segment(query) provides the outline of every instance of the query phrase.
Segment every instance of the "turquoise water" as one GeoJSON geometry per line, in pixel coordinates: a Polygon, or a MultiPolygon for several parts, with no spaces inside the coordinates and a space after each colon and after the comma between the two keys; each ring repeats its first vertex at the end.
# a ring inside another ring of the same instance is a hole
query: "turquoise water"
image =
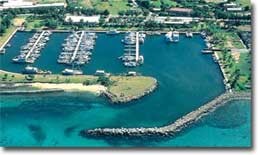
{"type": "MultiPolygon", "coordinates": [[[[223,80],[218,65],[214,63],[211,56],[207,55],[202,55],[201,51],[205,46],[201,37],[197,35],[192,38],[180,37],[181,42],[174,44],[165,44],[163,36],[148,36],[140,49],[145,59],[144,65],[131,70],[135,70],[141,74],[156,77],[159,83],[158,89],[150,95],[126,105],[111,105],[103,98],[83,93],[62,93],[38,95],[8,96],[0,96],[1,110],[1,143],[5,146],[114,146],[221,146],[250,146],[250,135],[245,135],[246,131],[250,128],[250,120],[242,123],[241,125],[228,128],[222,128],[215,125],[206,120],[199,123],[189,129],[176,138],[151,140],[152,141],[140,140],[136,141],[119,139],[90,139],[79,137],[79,131],[83,129],[87,129],[99,127],[143,127],[160,126],[174,121],[189,112],[197,108],[209,100],[224,92],[223,80]],[[241,142],[234,141],[239,135],[241,142]],[[223,140],[215,138],[217,136],[224,137],[223,140]],[[200,135],[206,136],[200,140],[200,135]],[[245,140],[240,138],[245,136],[245,140]]],[[[98,69],[103,69],[114,74],[120,74],[128,71],[117,58],[123,54],[123,46],[120,41],[123,35],[109,36],[102,34],[98,34],[98,38],[96,42],[96,48],[94,49],[91,62],[82,68],[85,74],[92,74],[98,69]]],[[[38,68],[50,70],[55,73],[60,73],[66,66],[55,63],[61,50],[61,45],[68,33],[54,33],[43,51],[41,57],[34,63],[38,68]]],[[[18,54],[20,46],[24,45],[26,41],[32,34],[28,33],[18,32],[10,42],[12,46],[8,48],[5,55],[0,56],[1,64],[0,68],[9,71],[20,72],[25,66],[11,63],[11,58],[18,54]]],[[[238,115],[250,115],[243,113],[238,115]]]]}

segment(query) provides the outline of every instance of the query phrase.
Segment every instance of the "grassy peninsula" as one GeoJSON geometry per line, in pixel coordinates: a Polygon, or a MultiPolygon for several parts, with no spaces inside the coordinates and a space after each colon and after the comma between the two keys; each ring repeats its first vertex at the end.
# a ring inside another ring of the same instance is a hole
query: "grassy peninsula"
{"type": "Polygon", "coordinates": [[[87,75],[69,76],[65,76],[57,74],[41,75],[26,75],[22,74],[3,71],[0,71],[0,84],[31,84],[31,89],[51,89],[55,88],[58,89],[62,89],[65,91],[89,91],[97,93],[98,92],[108,93],[111,94],[110,100],[114,102],[126,102],[140,97],[148,93],[153,89],[156,88],[157,82],[155,78],[144,76],[101,76],[87,75]]]}

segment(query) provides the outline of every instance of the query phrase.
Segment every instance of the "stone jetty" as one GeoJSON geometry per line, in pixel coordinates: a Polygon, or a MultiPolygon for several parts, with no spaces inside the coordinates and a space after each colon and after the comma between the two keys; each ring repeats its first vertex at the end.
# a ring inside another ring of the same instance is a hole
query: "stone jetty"
{"type": "Polygon", "coordinates": [[[140,128],[99,128],[87,130],[82,130],[80,133],[81,136],[94,137],[104,136],[105,137],[109,136],[124,137],[135,137],[156,136],[173,136],[191,124],[197,121],[206,115],[212,112],[217,108],[233,100],[242,100],[242,99],[246,100],[251,99],[251,93],[249,92],[227,92],[210,101],[197,109],[191,112],[180,118],[171,124],[162,127],[140,128]]]}

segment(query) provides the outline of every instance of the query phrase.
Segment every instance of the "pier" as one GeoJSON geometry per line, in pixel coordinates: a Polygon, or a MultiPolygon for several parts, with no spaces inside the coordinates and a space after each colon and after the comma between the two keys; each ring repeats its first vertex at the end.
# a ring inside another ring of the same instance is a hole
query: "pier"
{"type": "Polygon", "coordinates": [[[16,28],[8,38],[2,45],[0,48],[0,51],[3,51],[5,46],[10,40],[17,31],[19,29],[16,28]]]}
{"type": "Polygon", "coordinates": [[[85,32],[83,31],[82,31],[80,36],[79,41],[78,41],[72,56],[70,61],[73,62],[76,56],[80,45],[85,32]]]}
{"type": "Polygon", "coordinates": [[[58,58],[57,62],[62,64],[71,65],[84,65],[84,64],[89,62],[91,58],[90,56],[92,55],[92,51],[94,48],[95,44],[95,40],[97,37],[96,33],[81,31],[76,31],[78,32],[74,32],[67,37],[65,43],[62,44],[63,48],[63,49],[58,58]]]}
{"type": "Polygon", "coordinates": [[[137,63],[139,60],[139,32],[136,32],[136,45],[135,49],[136,47],[135,51],[135,55],[136,59],[135,57],[137,63]]]}
{"type": "Polygon", "coordinates": [[[139,48],[140,47],[139,44],[144,42],[145,36],[147,36],[143,33],[135,32],[129,32],[122,41],[124,44],[124,54],[120,57],[118,58],[122,59],[124,66],[129,67],[135,67],[139,65],[143,64],[144,59],[142,55],[140,55],[139,48]]]}
{"type": "Polygon", "coordinates": [[[51,32],[49,31],[43,31],[41,32],[37,32],[32,36],[34,37],[30,38],[27,44],[21,47],[20,54],[12,59],[14,63],[34,63],[35,61],[40,55],[42,49],[46,44],[46,43],[49,39],[50,34],[51,36],[51,32]]]}
{"type": "Polygon", "coordinates": [[[31,54],[34,50],[37,45],[41,39],[45,32],[46,31],[42,31],[40,35],[29,51],[26,55],[25,58],[26,61],[30,56],[31,54]]]}
{"type": "Polygon", "coordinates": [[[186,128],[190,125],[199,120],[210,113],[215,111],[218,107],[222,106],[234,100],[250,100],[251,98],[251,93],[249,92],[227,92],[210,101],[197,109],[191,112],[180,118],[171,124],[162,127],[140,128],[99,128],[86,130],[82,130],[80,133],[81,136],[90,137],[100,137],[98,136],[110,137],[114,136],[119,137],[134,137],[155,136],[174,136],[181,131],[186,128]]]}

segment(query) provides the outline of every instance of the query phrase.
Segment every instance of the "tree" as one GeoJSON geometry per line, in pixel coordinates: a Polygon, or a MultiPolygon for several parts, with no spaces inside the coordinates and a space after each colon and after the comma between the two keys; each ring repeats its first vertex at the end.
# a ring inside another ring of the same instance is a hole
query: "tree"
{"type": "Polygon", "coordinates": [[[105,76],[99,76],[97,80],[97,82],[101,84],[101,85],[108,86],[112,84],[112,82],[109,77],[105,76]]]}
{"type": "Polygon", "coordinates": [[[90,80],[85,80],[84,82],[83,80],[83,85],[87,85],[85,86],[90,85],[90,80]]]}
{"type": "Polygon", "coordinates": [[[78,27],[81,28],[83,28],[84,24],[84,20],[82,19],[81,18],[78,24],[78,27]]]}
{"type": "Polygon", "coordinates": [[[148,0],[140,0],[138,3],[139,5],[147,9],[150,9],[151,5],[150,6],[150,1],[148,0]]]}
{"type": "Polygon", "coordinates": [[[107,16],[108,15],[111,13],[106,9],[105,9],[103,13],[103,15],[107,16]]]}
{"type": "Polygon", "coordinates": [[[49,27],[50,28],[55,29],[58,25],[58,24],[57,20],[56,20],[52,18],[51,19],[47,19],[46,24],[45,22],[45,26],[49,27]]]}

